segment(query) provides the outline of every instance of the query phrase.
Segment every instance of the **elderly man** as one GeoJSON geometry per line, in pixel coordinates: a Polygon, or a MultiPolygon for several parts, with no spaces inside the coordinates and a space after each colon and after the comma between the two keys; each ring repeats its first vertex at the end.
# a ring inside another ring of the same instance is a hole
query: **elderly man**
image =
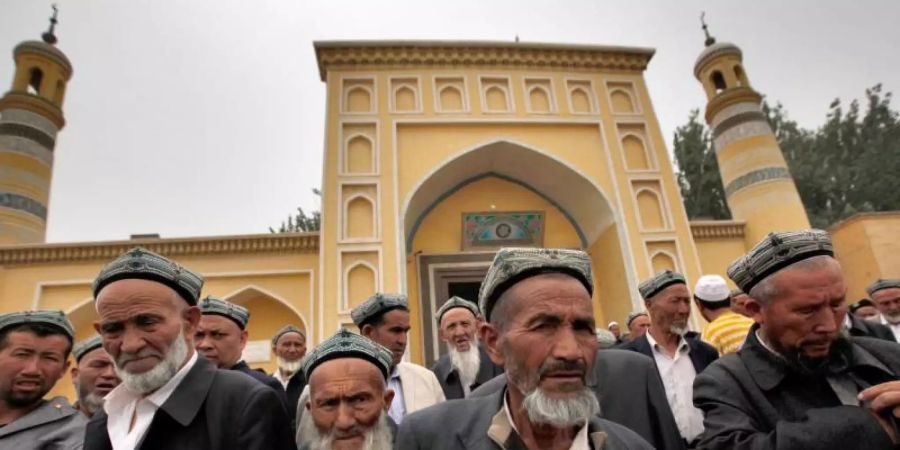
{"type": "Polygon", "coordinates": [[[636,340],[644,335],[650,327],[651,323],[649,316],[645,311],[637,311],[629,314],[626,324],[629,330],[629,341],[636,340]]]}
{"type": "Polygon", "coordinates": [[[283,407],[276,393],[270,388],[237,371],[219,370],[204,358],[198,358],[192,342],[202,314],[197,304],[204,280],[199,275],[158,254],[136,247],[122,255],[103,268],[94,282],[93,289],[99,320],[94,324],[103,341],[103,347],[112,358],[122,383],[106,396],[103,410],[95,414],[88,425],[84,446],[85,450],[158,449],[245,449],[252,448],[293,449],[294,444],[286,414],[272,414],[283,407]]]}
{"type": "Polygon", "coordinates": [[[303,358],[307,352],[306,336],[302,329],[292,325],[286,325],[275,334],[272,339],[272,347],[276,356],[277,368],[272,376],[281,383],[286,393],[289,417],[295,430],[298,422],[298,410],[304,409],[303,404],[300,400],[302,394],[305,390],[307,383],[307,379],[300,369],[303,358]]]}
{"type": "Polygon", "coordinates": [[[61,311],[26,311],[0,315],[0,449],[77,449],[84,438],[85,417],[75,409],[62,396],[47,400],[43,399],[65,372],[69,365],[68,356],[72,347],[74,332],[72,325],[61,311]]]}
{"type": "Polygon", "coordinates": [[[728,268],[728,276],[750,296],[747,307],[756,322],[742,349],[715,362],[696,378],[694,403],[705,412],[705,428],[699,447],[705,449],[871,449],[894,448],[899,441],[896,426],[897,408],[900,404],[900,348],[894,343],[863,337],[845,337],[840,331],[846,310],[845,299],[847,289],[840,265],[834,257],[830,235],[819,230],[772,233],[728,268]]]}
{"type": "Polygon", "coordinates": [[[95,335],[76,344],[73,349],[73,354],[75,361],[75,365],[71,370],[71,375],[78,399],[74,407],[89,418],[102,408],[105,396],[121,382],[116,374],[113,361],[102,347],[102,341],[99,335],[95,335]]]}
{"type": "Polygon", "coordinates": [[[447,400],[467,397],[474,389],[503,372],[503,370],[492,362],[478,342],[476,335],[480,312],[477,305],[467,300],[453,296],[440,307],[435,315],[441,338],[447,346],[448,353],[440,358],[432,368],[443,390],[447,400]]]}
{"type": "Polygon", "coordinates": [[[681,435],[688,447],[692,447],[703,429],[703,415],[692,403],[694,378],[719,356],[717,350],[708,344],[687,335],[691,298],[685,279],[681,274],[666,269],[641,283],[638,289],[649,312],[651,323],[649,330],[641,337],[624,344],[621,348],[642,353],[654,359],[665,388],[668,401],[681,435]]]}
{"type": "Polygon", "coordinates": [[[852,336],[860,336],[877,338],[887,340],[892,342],[896,342],[896,338],[890,327],[880,323],[881,317],[870,300],[863,299],[849,306],[849,310],[850,314],[846,314],[843,325],[845,330],[852,336]]]}
{"type": "Polygon", "coordinates": [[[743,343],[753,323],[752,319],[736,313],[731,310],[731,294],[724,278],[718,275],[702,275],[694,287],[694,300],[701,315],[709,322],[704,328],[701,337],[703,341],[710,344],[718,351],[719,355],[724,355],[737,351],[743,343]]]}
{"type": "Polygon", "coordinates": [[[615,339],[615,344],[619,344],[623,342],[621,335],[621,329],[619,323],[614,321],[610,321],[607,327],[607,331],[611,332],[615,339]]]}
{"type": "Polygon", "coordinates": [[[873,302],[867,298],[863,298],[854,303],[849,306],[849,312],[859,318],[872,321],[880,322],[881,318],[878,310],[873,302]]]}
{"type": "Polygon", "coordinates": [[[881,315],[881,323],[889,327],[893,333],[897,341],[900,342],[900,279],[880,279],[867,287],[866,290],[881,315]]]}
{"type": "Polygon", "coordinates": [[[597,352],[594,315],[591,300],[593,288],[590,259],[584,252],[574,250],[506,248],[497,253],[481,287],[478,301],[488,323],[482,325],[481,334],[491,360],[506,369],[507,387],[492,394],[444,403],[411,415],[400,425],[396,448],[401,450],[414,449],[586,449],[590,448],[643,449],[652,447],[633,431],[598,417],[599,407],[597,399],[587,383],[597,352]]]}
{"type": "Polygon", "coordinates": [[[279,397],[288,413],[287,399],[282,385],[278,380],[259,371],[251,369],[248,364],[241,359],[248,337],[246,327],[251,314],[247,308],[209,295],[200,302],[201,318],[194,335],[195,345],[197,352],[220,369],[239,371],[248,375],[273,389],[279,397]]]}
{"type": "Polygon", "coordinates": [[[388,417],[387,410],[395,394],[386,385],[392,363],[392,356],[390,351],[366,338],[342,329],[335,335],[320,344],[304,361],[303,370],[309,382],[309,399],[304,406],[310,413],[299,431],[298,444],[301,450],[374,450],[391,449],[396,426],[388,417]]]}

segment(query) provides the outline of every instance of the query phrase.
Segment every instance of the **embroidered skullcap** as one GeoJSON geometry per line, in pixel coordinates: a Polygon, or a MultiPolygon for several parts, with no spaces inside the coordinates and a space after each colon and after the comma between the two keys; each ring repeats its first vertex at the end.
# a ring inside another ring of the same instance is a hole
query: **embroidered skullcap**
{"type": "Polygon", "coordinates": [[[861,308],[866,307],[875,307],[874,303],[868,299],[864,298],[850,305],[849,309],[851,313],[854,313],[861,308]]]}
{"type": "Polygon", "coordinates": [[[85,355],[94,350],[102,347],[102,340],[100,336],[96,334],[75,344],[72,351],[76,363],[78,363],[85,355]]]}
{"type": "Polygon", "coordinates": [[[60,329],[70,342],[74,342],[74,327],[61,310],[30,310],[28,311],[14,312],[0,315],[0,332],[8,328],[26,324],[37,324],[48,325],[60,329]]]}
{"type": "Polygon", "coordinates": [[[825,255],[833,257],[834,253],[831,238],[827,232],[816,229],[771,233],[755,246],[745,255],[734,261],[727,269],[728,276],[747,294],[761,281],[767,277],[797,262],[817,256],[825,255]]]}
{"type": "Polygon", "coordinates": [[[686,284],[686,280],[682,274],[670,270],[666,270],[656,274],[652,277],[640,283],[638,287],[639,293],[645,301],[654,296],[666,288],[676,284],[686,284]]]}
{"type": "Polygon", "coordinates": [[[272,343],[273,347],[277,344],[278,340],[283,336],[288,333],[297,333],[304,337],[304,341],[306,337],[305,334],[302,330],[295,326],[291,325],[287,325],[282,328],[274,335],[272,339],[272,343]]]}
{"type": "Polygon", "coordinates": [[[223,316],[233,321],[243,330],[249,321],[250,313],[248,309],[244,307],[224,300],[213,296],[208,296],[200,302],[202,314],[206,315],[210,314],[223,316]]]}
{"type": "Polygon", "coordinates": [[[876,292],[884,289],[893,288],[900,288],[900,279],[880,279],[875,282],[869,285],[866,289],[866,291],[870,296],[876,292]]]}
{"type": "Polygon", "coordinates": [[[435,318],[439,326],[444,314],[451,309],[456,308],[463,308],[468,310],[477,318],[480,314],[478,306],[472,302],[457,296],[454,296],[449,299],[440,307],[435,315],[435,318]]]}
{"type": "Polygon", "coordinates": [[[95,298],[102,288],[113,282],[125,279],[141,279],[153,281],[166,285],[174,290],[191,306],[197,305],[204,280],[201,276],[185,268],[173,261],[163,256],[140,247],[136,247],[126,252],[105,266],[94,281],[93,292],[95,298]]]}
{"type": "Polygon", "coordinates": [[[315,368],[326,361],[343,358],[359,358],[370,362],[375,365],[387,381],[393,361],[392,353],[386,348],[365,337],[342,328],[338,333],[323,341],[304,358],[302,365],[302,369],[308,381],[315,368]]]}
{"type": "Polygon", "coordinates": [[[648,317],[648,313],[644,311],[637,311],[630,313],[627,318],[627,322],[625,326],[630,327],[631,323],[637,318],[643,316],[648,317]]]}
{"type": "Polygon", "coordinates": [[[501,248],[496,254],[485,277],[479,292],[479,306],[486,320],[490,320],[491,313],[501,295],[512,286],[522,280],[545,273],[562,273],[573,277],[583,284],[591,296],[593,292],[593,283],[590,258],[585,252],[578,250],[543,248],[501,248]]]}
{"type": "Polygon", "coordinates": [[[730,299],[731,293],[724,278],[718,275],[703,275],[698,280],[694,288],[694,296],[702,301],[709,302],[722,302],[730,299]]]}
{"type": "Polygon", "coordinates": [[[401,294],[381,293],[376,293],[361,304],[353,308],[350,314],[352,320],[357,327],[360,327],[378,315],[393,309],[400,309],[409,310],[407,296],[401,294]]]}

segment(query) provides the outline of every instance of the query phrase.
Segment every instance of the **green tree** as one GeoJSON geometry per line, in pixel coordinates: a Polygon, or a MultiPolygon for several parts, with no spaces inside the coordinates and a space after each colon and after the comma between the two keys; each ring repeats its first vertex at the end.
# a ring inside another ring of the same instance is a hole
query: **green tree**
{"type": "MultiPolygon", "coordinates": [[[[313,211],[308,214],[304,211],[302,207],[298,207],[296,214],[289,216],[287,220],[282,222],[278,230],[269,227],[270,233],[310,232],[319,231],[321,226],[321,211],[313,211]]],[[[317,196],[321,197],[321,191],[315,188],[311,191],[317,196]]]]}
{"type": "Polygon", "coordinates": [[[699,111],[695,109],[690,114],[688,123],[677,128],[674,135],[674,152],[677,169],[677,179],[688,216],[694,219],[729,219],[731,216],[725,200],[724,190],[720,176],[717,160],[708,129],[699,119],[699,111]]]}

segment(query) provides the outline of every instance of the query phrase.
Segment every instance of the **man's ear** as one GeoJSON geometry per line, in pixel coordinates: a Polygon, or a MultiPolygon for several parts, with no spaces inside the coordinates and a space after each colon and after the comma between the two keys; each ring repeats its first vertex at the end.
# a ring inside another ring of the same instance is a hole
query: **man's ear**
{"type": "Polygon", "coordinates": [[[500,336],[499,330],[492,324],[487,322],[483,322],[480,329],[480,333],[481,340],[484,345],[488,355],[494,364],[503,367],[505,360],[501,347],[500,336]]]}
{"type": "Polygon", "coordinates": [[[240,339],[240,347],[242,351],[245,347],[248,339],[248,331],[246,330],[241,330],[240,339]]]}
{"type": "Polygon", "coordinates": [[[384,400],[384,411],[388,411],[392,403],[393,397],[394,399],[395,394],[394,390],[390,389],[385,389],[383,398],[384,400]]]}
{"type": "Polygon", "coordinates": [[[360,334],[363,336],[371,339],[371,336],[375,328],[373,325],[369,324],[364,324],[360,329],[360,334]]]}
{"type": "Polygon", "coordinates": [[[748,313],[754,321],[760,324],[764,324],[765,320],[762,311],[764,307],[761,302],[748,295],[746,302],[744,304],[744,308],[748,313]]]}

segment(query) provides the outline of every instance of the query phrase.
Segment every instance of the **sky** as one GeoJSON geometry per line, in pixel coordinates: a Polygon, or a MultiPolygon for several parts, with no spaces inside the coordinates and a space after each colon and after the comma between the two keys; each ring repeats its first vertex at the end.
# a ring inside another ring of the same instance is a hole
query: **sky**
{"type": "MultiPolygon", "coordinates": [[[[57,140],[47,234],[48,242],[119,240],[134,234],[157,233],[164,237],[203,236],[266,233],[300,206],[309,211],[320,206],[311,190],[320,186],[326,92],[319,78],[313,48],[315,40],[405,39],[488,40],[599,44],[650,47],[657,50],[645,74],[653,105],[670,149],[674,128],[686,122],[691,109],[705,107],[705,96],[691,69],[704,44],[698,16],[704,10],[714,37],[741,46],[750,83],[771,101],[779,101],[801,126],[818,127],[832,100],[862,98],[865,88],[881,82],[889,92],[900,90],[900,54],[895,47],[900,41],[900,2],[892,0],[828,1],[635,0],[625,1],[587,0],[460,0],[437,2],[425,0],[358,1],[336,0],[59,0],[58,46],[75,66],[64,107],[67,124],[57,140]]],[[[20,41],[38,38],[48,25],[50,0],[0,0],[0,92],[8,91],[14,71],[11,50],[20,41]]]]}

